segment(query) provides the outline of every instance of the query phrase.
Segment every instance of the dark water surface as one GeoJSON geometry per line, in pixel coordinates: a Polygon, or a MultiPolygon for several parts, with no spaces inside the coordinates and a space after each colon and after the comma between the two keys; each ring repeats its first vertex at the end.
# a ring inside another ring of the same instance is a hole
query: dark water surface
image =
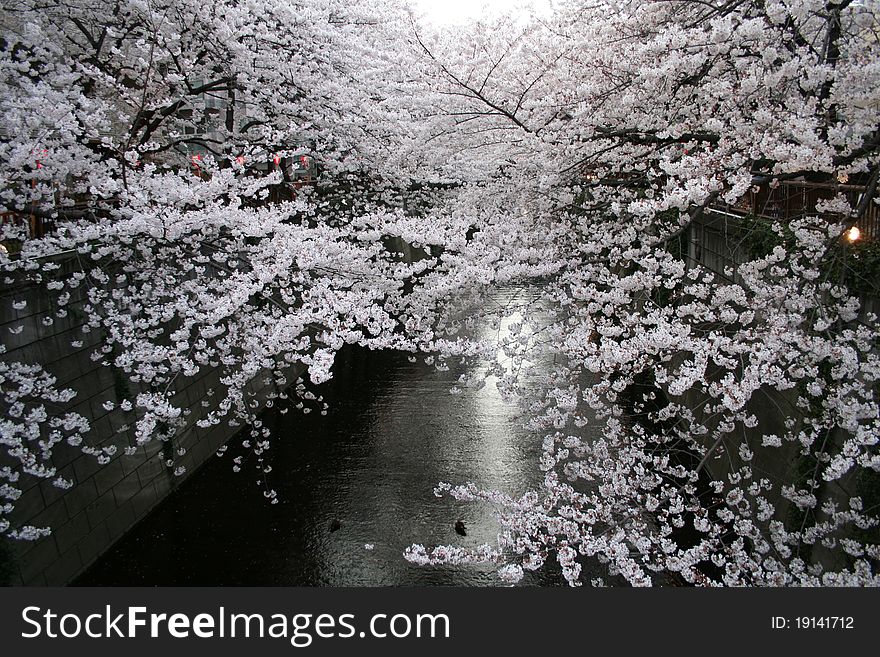
{"type": "MultiPolygon", "coordinates": [[[[315,585],[346,586],[427,585],[498,586],[494,566],[465,566],[434,568],[409,565],[401,554],[410,544],[475,546],[485,542],[495,543],[499,526],[490,507],[435,497],[432,491],[437,482],[463,483],[469,481],[517,495],[536,487],[542,478],[536,463],[541,441],[521,428],[523,418],[515,406],[505,403],[492,383],[479,390],[466,389],[456,396],[448,392],[463,370],[440,371],[420,359],[413,364],[406,353],[374,352],[352,347],[342,350],[333,366],[334,379],[318,390],[330,405],[328,415],[270,412],[264,417],[276,437],[266,455],[273,468],[270,481],[281,501],[275,505],[267,504],[252,464],[245,455],[240,474],[231,470],[239,438],[231,440],[228,454],[207,462],[74,583],[81,585],[315,585]],[[464,521],[469,535],[459,537],[453,527],[458,518],[464,521]],[[336,531],[329,531],[334,518],[342,526],[336,531]]],[[[559,585],[558,572],[529,573],[522,584],[559,585]]]]}

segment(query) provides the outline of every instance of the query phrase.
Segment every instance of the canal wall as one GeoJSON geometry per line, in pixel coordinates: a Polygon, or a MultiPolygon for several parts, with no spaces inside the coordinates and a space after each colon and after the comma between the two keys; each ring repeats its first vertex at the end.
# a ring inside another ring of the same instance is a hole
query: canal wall
{"type": "MultiPolygon", "coordinates": [[[[219,371],[204,367],[195,377],[181,378],[172,403],[182,409],[204,408],[204,413],[191,413],[171,441],[154,440],[138,447],[131,431],[138,418],[136,411],[121,411],[119,401],[134,398],[141,390],[121,371],[91,358],[104,342],[100,330],[83,331],[87,320],[82,308],[86,300],[86,284],[71,292],[71,298],[62,308],[41,285],[2,285],[0,291],[0,341],[7,348],[2,360],[40,365],[56,379],[55,388],[76,391],[73,401],[61,408],[49,409],[51,415],[74,412],[89,420],[91,430],[86,440],[93,446],[116,445],[120,448],[107,465],[99,465],[95,458],[61,442],[52,452],[60,476],[75,483],[68,491],[54,487],[50,481],[23,476],[18,485],[23,491],[10,518],[15,526],[51,527],[53,533],[36,541],[23,541],[0,537],[0,585],[65,585],[77,577],[223,446],[242,428],[223,422],[206,430],[195,425],[216,404],[211,390],[221,388],[219,371]],[[131,455],[122,452],[126,444],[136,451],[131,455]],[[113,410],[106,410],[104,403],[113,402],[113,410]],[[20,311],[12,305],[26,303],[20,311]]],[[[253,377],[248,389],[260,404],[280,393],[268,369],[253,377]]],[[[401,238],[389,238],[384,246],[409,263],[429,256],[427,250],[416,248],[401,238]]],[[[52,275],[61,281],[83,268],[75,253],[68,253],[49,258],[59,267],[52,275]]],[[[281,368],[290,383],[305,371],[300,365],[281,368]]]]}
{"type": "MultiPolygon", "coordinates": [[[[805,485],[808,480],[816,478],[814,459],[801,454],[801,443],[787,442],[778,447],[762,447],[762,435],[781,435],[792,431],[796,433],[804,418],[797,405],[798,390],[780,391],[765,389],[748,402],[745,409],[757,418],[757,427],[743,431],[739,443],[720,445],[704,466],[713,479],[726,481],[732,473],[747,464],[739,453],[739,445],[746,444],[753,455],[750,462],[758,473],[775,483],[784,482],[805,485]],[[785,418],[793,419],[796,425],[786,427],[785,418]]],[[[682,253],[688,267],[702,267],[731,282],[739,282],[737,271],[740,265],[753,259],[738,224],[738,217],[730,213],[709,211],[693,222],[687,234],[686,246],[682,253]]],[[[820,481],[814,492],[821,508],[823,502],[830,501],[844,508],[848,507],[850,497],[863,493],[866,487],[876,487],[877,480],[866,480],[855,471],[834,482],[820,481]]],[[[831,569],[844,566],[842,550],[833,551],[817,545],[811,548],[811,559],[831,569]]],[[[865,295],[861,300],[862,306],[858,322],[872,322],[872,316],[880,315],[880,298],[865,295]]],[[[670,400],[694,409],[703,407],[707,396],[693,388],[670,400]]],[[[788,499],[776,498],[774,519],[789,520],[803,515],[788,499]]],[[[848,435],[844,431],[838,429],[828,432],[825,448],[830,451],[841,448],[848,435]]],[[[710,418],[701,418],[710,430],[718,423],[710,418]]],[[[719,367],[717,372],[706,372],[710,380],[716,375],[721,376],[725,373],[719,367]]]]}
{"type": "MultiPolygon", "coordinates": [[[[138,418],[136,410],[125,412],[117,405],[124,399],[133,399],[140,390],[121,371],[93,360],[92,355],[102,342],[100,330],[83,331],[86,317],[82,310],[86,285],[80,286],[62,308],[43,287],[31,285],[4,285],[0,290],[0,339],[7,349],[2,360],[40,365],[57,379],[56,388],[76,391],[76,396],[64,407],[47,409],[51,415],[74,411],[87,419],[92,427],[85,440],[93,446],[116,445],[120,447],[107,465],[99,465],[95,457],[62,443],[53,448],[53,460],[60,476],[75,482],[71,490],[58,489],[49,481],[23,475],[18,484],[22,491],[11,517],[15,526],[51,526],[51,534],[33,542],[0,538],[0,583],[10,585],[63,585],[73,580],[242,428],[224,422],[205,430],[194,424],[203,414],[191,413],[171,441],[154,440],[138,447],[131,431],[138,418]],[[126,444],[135,449],[134,454],[124,454],[126,444]],[[107,411],[104,403],[113,402],[115,409],[107,411]],[[27,303],[18,311],[13,304],[27,303]]],[[[172,403],[183,409],[202,408],[207,412],[213,404],[212,388],[221,388],[219,370],[203,369],[195,377],[181,378],[172,403]]],[[[262,401],[277,391],[268,370],[251,380],[250,390],[262,401]]],[[[53,274],[63,279],[80,269],[75,257],[61,255],[54,259],[60,268],[53,274]]],[[[287,381],[295,380],[297,374],[287,371],[287,381]]]]}

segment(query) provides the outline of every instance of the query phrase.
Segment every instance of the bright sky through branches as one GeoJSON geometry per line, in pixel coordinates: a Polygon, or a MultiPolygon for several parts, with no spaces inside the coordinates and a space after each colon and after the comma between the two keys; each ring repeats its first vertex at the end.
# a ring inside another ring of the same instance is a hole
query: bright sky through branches
{"type": "Polygon", "coordinates": [[[531,10],[541,13],[549,13],[554,0],[409,0],[416,10],[421,13],[427,21],[437,25],[448,25],[459,24],[477,18],[485,13],[494,14],[508,13],[513,14],[526,14],[531,10]]]}

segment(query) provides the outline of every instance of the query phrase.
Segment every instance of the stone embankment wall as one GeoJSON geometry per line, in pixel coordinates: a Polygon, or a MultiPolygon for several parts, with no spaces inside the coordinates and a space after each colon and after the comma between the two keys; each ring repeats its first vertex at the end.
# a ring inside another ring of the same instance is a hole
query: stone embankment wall
{"type": "MultiPolygon", "coordinates": [[[[756,416],[759,425],[754,429],[744,432],[742,440],[748,443],[754,455],[753,463],[758,464],[762,475],[774,481],[797,482],[812,474],[812,464],[800,454],[800,443],[787,443],[778,448],[762,447],[761,436],[765,434],[781,435],[787,431],[784,422],[788,414],[797,422],[796,391],[784,391],[766,390],[764,394],[757,394],[747,405],[748,411],[756,416]]],[[[691,226],[683,254],[689,267],[703,267],[733,282],[737,280],[736,267],[754,257],[748,252],[737,226],[737,216],[722,212],[708,212],[691,226]]],[[[852,474],[832,484],[823,484],[815,493],[820,500],[832,500],[846,505],[850,496],[858,494],[865,484],[852,474]]],[[[719,449],[706,464],[706,468],[714,479],[724,480],[732,470],[744,465],[737,453],[738,445],[727,444],[725,450],[719,449]]],[[[872,316],[880,315],[880,300],[876,297],[863,297],[860,322],[872,322],[872,316]]],[[[680,400],[690,408],[700,408],[705,400],[702,394],[693,389],[686,392],[680,400]]],[[[814,551],[814,558],[820,559],[830,566],[837,566],[840,557],[818,547],[814,551]]],[[[829,447],[842,444],[846,437],[844,432],[837,430],[828,435],[829,447]]],[[[785,516],[792,505],[785,500],[779,500],[776,516],[785,516]]]]}
{"type": "MultiPolygon", "coordinates": [[[[169,441],[155,440],[137,447],[131,429],[138,418],[136,411],[122,412],[118,402],[135,397],[139,391],[123,372],[91,358],[103,342],[99,330],[84,332],[85,316],[82,311],[87,287],[85,282],[62,308],[41,286],[0,285],[0,342],[7,347],[1,359],[39,365],[58,379],[55,387],[74,390],[77,394],[67,407],[47,409],[50,414],[75,412],[90,420],[89,444],[100,446],[113,444],[121,446],[109,464],[101,466],[96,459],[62,443],[52,453],[59,475],[75,483],[69,491],[54,487],[50,480],[28,479],[12,516],[16,525],[51,526],[52,534],[33,542],[0,538],[0,584],[25,585],[62,585],[72,581],[242,428],[223,423],[204,430],[194,424],[215,404],[211,391],[220,387],[218,370],[202,370],[197,376],[180,379],[173,402],[179,408],[203,411],[189,415],[186,425],[169,441]],[[122,453],[127,444],[138,448],[132,456],[122,453]],[[117,406],[110,412],[103,407],[108,400],[117,406]],[[27,305],[19,311],[12,305],[24,301],[27,305]]],[[[415,248],[400,238],[389,238],[386,247],[408,263],[428,256],[426,251],[415,248]]],[[[278,392],[268,370],[252,379],[250,389],[261,403],[278,392]]],[[[55,256],[59,268],[51,275],[61,281],[83,267],[74,253],[55,256]]],[[[284,369],[287,381],[292,382],[304,371],[299,364],[284,369]]]]}
{"type": "MultiPolygon", "coordinates": [[[[89,444],[100,446],[114,444],[120,447],[107,465],[99,465],[95,457],[61,443],[52,454],[60,475],[76,483],[66,491],[53,486],[51,481],[22,476],[23,494],[16,502],[12,518],[16,525],[51,526],[52,534],[36,541],[0,540],[0,583],[16,585],[64,585],[76,577],[241,429],[223,422],[206,430],[195,426],[197,412],[189,415],[186,426],[170,441],[152,440],[127,456],[122,449],[127,445],[136,446],[132,433],[138,413],[119,410],[118,402],[135,397],[138,390],[121,371],[93,360],[92,355],[101,343],[100,330],[84,332],[85,316],[81,310],[86,284],[62,307],[41,287],[4,284],[0,289],[0,341],[7,349],[0,359],[40,365],[57,378],[56,387],[75,390],[77,394],[65,408],[46,408],[51,415],[72,410],[90,421],[89,444]],[[108,412],[103,405],[109,401],[117,406],[108,412]],[[13,303],[27,302],[23,309],[15,310],[13,303]],[[186,471],[175,476],[181,465],[186,471]]],[[[219,386],[219,372],[203,369],[197,376],[180,380],[174,401],[180,408],[208,410],[212,403],[211,389],[219,386]]],[[[262,374],[251,381],[251,388],[261,399],[276,390],[272,379],[262,374]]],[[[74,257],[59,256],[56,260],[60,268],[53,275],[63,278],[80,268],[74,257]]]]}

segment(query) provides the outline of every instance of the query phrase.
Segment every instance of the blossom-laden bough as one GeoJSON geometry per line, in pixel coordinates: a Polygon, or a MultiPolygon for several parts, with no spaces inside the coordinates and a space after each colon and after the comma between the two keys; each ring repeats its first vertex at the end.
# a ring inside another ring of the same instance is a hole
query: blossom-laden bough
{"type": "MultiPolygon", "coordinates": [[[[388,246],[414,230],[400,205],[424,202],[433,192],[415,187],[394,160],[394,134],[406,128],[406,102],[387,109],[380,101],[402,83],[389,74],[389,52],[403,22],[391,20],[397,8],[374,2],[223,2],[210,6],[179,0],[153,2],[73,0],[49,6],[37,1],[3,8],[0,66],[3,87],[0,200],[4,210],[2,262],[4,317],[12,339],[0,373],[3,407],[3,531],[16,538],[39,538],[49,528],[17,528],[13,510],[28,477],[49,478],[66,487],[74,481],[58,472],[58,450],[78,450],[102,464],[157,439],[168,445],[162,454],[177,475],[186,470],[175,462],[174,435],[194,425],[206,430],[223,422],[251,429],[243,441],[263,465],[270,434],[257,415],[262,403],[248,384],[264,377],[305,413],[327,407],[309,387],[328,380],[335,352],[348,343],[415,350],[428,319],[409,310],[404,295],[431,263],[410,261],[388,246]],[[116,437],[90,432],[88,418],[68,410],[75,393],[57,385],[59,363],[37,363],[22,331],[33,322],[72,355],[85,351],[114,374],[116,397],[102,404],[130,421],[116,437]],[[321,184],[306,184],[292,175],[286,160],[305,150],[321,160],[321,184]],[[182,406],[177,392],[208,371],[218,380],[196,407],[182,406]]],[[[442,246],[454,230],[418,230],[420,244],[442,246]]],[[[259,465],[267,499],[276,500],[264,466],[259,465]]]]}
{"type": "MultiPolygon", "coordinates": [[[[480,181],[458,201],[504,228],[494,269],[544,281],[542,300],[558,309],[557,317],[533,328],[545,338],[539,349],[557,353],[557,366],[541,388],[523,386],[523,402],[532,413],[531,426],[543,437],[544,488],[517,499],[473,485],[441,485],[439,493],[496,506],[502,523],[498,546],[468,551],[414,546],[406,555],[416,563],[458,563],[480,558],[505,565],[502,574],[509,581],[555,557],[571,585],[583,582],[583,560],[592,558],[633,585],[676,582],[704,585],[877,585],[879,436],[877,318],[865,304],[877,295],[874,246],[850,244],[851,226],[877,223],[880,117],[877,3],[795,0],[772,2],[572,2],[548,20],[478,25],[452,38],[419,33],[422,60],[451,106],[432,127],[431,142],[457,151],[460,168],[480,181]],[[751,194],[761,198],[790,181],[823,190],[822,200],[776,219],[735,218],[726,208],[751,194]],[[726,211],[723,251],[710,268],[701,258],[701,236],[719,207],[726,211]]],[[[509,340],[525,359],[537,345],[509,340]]]]}

